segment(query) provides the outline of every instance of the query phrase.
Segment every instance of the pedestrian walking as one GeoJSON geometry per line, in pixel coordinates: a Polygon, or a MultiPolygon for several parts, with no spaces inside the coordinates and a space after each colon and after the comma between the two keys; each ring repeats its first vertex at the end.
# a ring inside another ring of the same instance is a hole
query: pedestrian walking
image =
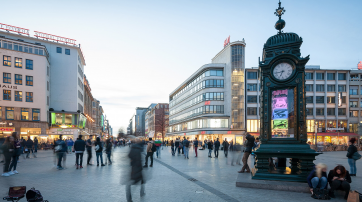
{"type": "Polygon", "coordinates": [[[3,172],[2,176],[7,177],[11,175],[11,173],[9,173],[9,168],[10,162],[14,152],[14,138],[11,136],[7,136],[4,143],[2,146],[2,150],[5,158],[4,168],[3,166],[3,172]]]}
{"type": "Polygon", "coordinates": [[[142,166],[141,153],[143,149],[143,145],[141,141],[138,139],[136,139],[136,143],[131,147],[130,152],[128,155],[129,159],[130,157],[131,171],[130,176],[131,176],[130,180],[131,181],[126,184],[126,194],[127,202],[132,202],[131,187],[131,185],[135,185],[139,183],[141,184],[140,195],[142,198],[145,194],[145,188],[144,183],[145,183],[142,172],[142,166]]]}
{"type": "Polygon", "coordinates": [[[204,142],[205,148],[208,149],[208,142],[205,138],[204,142]]]}
{"type": "Polygon", "coordinates": [[[161,159],[161,151],[162,141],[160,140],[155,140],[154,143],[156,147],[156,157],[159,158],[160,157],[161,159]]]}
{"type": "Polygon", "coordinates": [[[101,166],[106,166],[103,163],[103,157],[102,153],[103,151],[103,147],[102,142],[101,142],[99,137],[96,138],[95,147],[97,162],[97,166],[99,166],[99,157],[101,161],[101,166]]]}
{"type": "Polygon", "coordinates": [[[74,143],[74,149],[76,156],[76,169],[83,168],[82,164],[83,162],[83,156],[85,149],[86,144],[84,140],[82,140],[82,135],[79,135],[77,139],[74,143]]]}
{"type": "Polygon", "coordinates": [[[184,147],[184,149],[185,159],[187,159],[185,158],[189,159],[189,151],[190,142],[187,137],[187,140],[185,137],[185,140],[183,141],[184,147]]]}
{"type": "Polygon", "coordinates": [[[147,152],[145,160],[145,164],[144,167],[148,167],[148,157],[150,157],[151,161],[150,167],[153,167],[153,154],[156,150],[156,146],[154,144],[151,137],[150,139],[149,137],[149,143],[148,141],[146,152],[147,152]]]}
{"type": "Polygon", "coordinates": [[[128,142],[129,148],[131,145],[131,140],[129,140],[128,142]]]}
{"type": "MultiPolygon", "coordinates": [[[[55,142],[55,152],[57,153],[58,159],[57,169],[61,170],[65,168],[63,166],[62,168],[62,163],[63,157],[64,157],[66,152],[67,152],[67,148],[66,144],[64,140],[62,140],[62,135],[59,135],[59,140],[55,142]]],[[[65,162],[63,163],[64,165],[65,163],[65,162]]]]}
{"type": "MultiPolygon", "coordinates": [[[[178,154],[179,156],[180,154],[180,141],[177,137],[175,143],[175,151],[177,148],[178,154]]],[[[175,152],[176,154],[176,151],[175,152]]]]}
{"type": "Polygon", "coordinates": [[[68,147],[67,151],[69,152],[72,152],[72,148],[74,145],[74,141],[70,138],[69,138],[66,143],[67,143],[67,149],[68,147]]]}
{"type": "Polygon", "coordinates": [[[353,144],[355,144],[356,140],[355,138],[351,138],[349,142],[348,141],[349,146],[347,151],[348,163],[350,167],[350,176],[356,176],[356,163],[357,157],[355,160],[354,157],[355,153],[357,152],[358,155],[358,152],[357,147],[353,144]]]}
{"type": "Polygon", "coordinates": [[[21,148],[21,155],[23,158],[24,160],[26,158],[24,153],[25,149],[26,145],[25,147],[26,142],[24,138],[22,136],[20,140],[21,148]]]}
{"type": "Polygon", "coordinates": [[[229,144],[227,140],[227,139],[226,137],[222,144],[224,152],[225,157],[227,158],[228,154],[229,144]]]}
{"type": "Polygon", "coordinates": [[[92,165],[90,161],[91,161],[92,155],[92,146],[91,135],[88,140],[86,142],[86,148],[88,157],[87,158],[87,165],[92,165]]]}
{"type": "MultiPolygon", "coordinates": [[[[38,145],[38,141],[37,137],[35,137],[34,142],[34,153],[37,153],[38,145]]],[[[35,155],[35,157],[36,157],[36,156],[35,155]]]]}
{"type": "Polygon", "coordinates": [[[33,144],[34,144],[29,135],[28,138],[28,139],[25,144],[26,146],[27,153],[26,158],[30,158],[29,156],[30,152],[32,153],[35,158],[35,156],[33,150],[33,144]]]}
{"type": "Polygon", "coordinates": [[[174,144],[173,140],[171,140],[171,146],[172,156],[175,156],[176,149],[175,148],[175,142],[174,144]]]}
{"type": "Polygon", "coordinates": [[[108,161],[108,165],[111,165],[112,163],[111,158],[112,144],[110,139],[107,139],[106,144],[106,152],[108,161]]]}
{"type": "Polygon", "coordinates": [[[217,138],[214,144],[215,146],[214,152],[215,158],[218,158],[220,145],[219,138],[217,138]]]}
{"type": "Polygon", "coordinates": [[[250,173],[250,169],[247,163],[249,157],[252,151],[252,148],[254,144],[255,138],[248,133],[247,132],[246,138],[245,149],[242,161],[243,162],[243,166],[241,170],[237,172],[242,173],[244,173],[246,169],[247,174],[248,173],[250,173]]]}
{"type": "Polygon", "coordinates": [[[198,145],[198,140],[196,136],[195,139],[193,142],[195,153],[195,157],[197,157],[198,145]]]}
{"type": "Polygon", "coordinates": [[[213,146],[212,141],[208,141],[207,143],[207,147],[209,150],[208,157],[211,158],[212,158],[211,153],[212,155],[213,146]]]}
{"type": "Polygon", "coordinates": [[[19,136],[17,132],[13,132],[12,135],[12,136],[14,139],[14,150],[11,163],[9,169],[9,173],[12,174],[18,174],[18,171],[16,170],[19,157],[21,153],[21,148],[19,136]]]}

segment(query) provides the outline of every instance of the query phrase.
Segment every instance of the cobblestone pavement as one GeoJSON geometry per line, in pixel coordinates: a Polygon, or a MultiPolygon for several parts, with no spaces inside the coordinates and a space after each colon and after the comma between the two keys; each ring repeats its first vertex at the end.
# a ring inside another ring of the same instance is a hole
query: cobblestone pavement
{"type": "MultiPolygon", "coordinates": [[[[227,160],[221,151],[218,158],[207,158],[207,151],[199,151],[199,157],[195,158],[194,152],[190,150],[190,159],[186,159],[182,156],[171,156],[170,147],[165,147],[161,152],[161,158],[155,158],[154,168],[143,169],[147,177],[145,189],[147,194],[140,199],[139,192],[140,186],[132,186],[133,201],[156,202],[200,202],[205,201],[209,202],[236,201],[276,201],[280,202],[301,201],[314,201],[309,194],[292,192],[242,188],[235,186],[237,171],[241,169],[241,165],[230,166],[231,154],[227,160]]],[[[76,155],[68,154],[66,163],[67,169],[59,171],[53,167],[54,157],[52,151],[39,151],[38,158],[25,159],[21,158],[18,167],[19,174],[9,177],[0,177],[0,197],[5,196],[9,186],[25,185],[28,189],[32,187],[40,190],[45,199],[51,202],[78,201],[92,201],[96,202],[111,201],[126,201],[124,181],[127,181],[129,164],[127,156],[129,147],[116,148],[113,154],[113,164],[104,167],[90,166],[84,166],[84,169],[76,170],[74,164],[76,155]]],[[[349,169],[345,156],[346,152],[327,152],[318,157],[316,163],[325,162],[331,170],[336,164],[343,164],[349,169]]],[[[352,189],[362,190],[361,173],[352,178],[352,189]]],[[[358,174],[362,172],[362,161],[357,161],[358,174]]],[[[341,193],[339,193],[334,201],[343,201],[341,193]]]]}

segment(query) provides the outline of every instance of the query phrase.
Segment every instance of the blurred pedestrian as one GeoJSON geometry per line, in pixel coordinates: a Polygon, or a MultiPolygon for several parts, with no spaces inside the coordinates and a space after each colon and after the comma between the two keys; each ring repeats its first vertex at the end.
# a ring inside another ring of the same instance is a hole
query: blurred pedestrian
{"type": "Polygon", "coordinates": [[[146,151],[147,153],[145,160],[145,164],[144,167],[148,167],[148,157],[150,157],[151,161],[150,167],[153,167],[153,153],[155,149],[154,146],[155,148],[153,141],[152,143],[152,138],[149,138],[149,140],[146,151]]]}
{"type": "Polygon", "coordinates": [[[161,151],[162,141],[160,140],[155,140],[154,143],[156,147],[156,157],[159,158],[160,157],[161,159],[161,151]]]}
{"type": "MultiPolygon", "coordinates": [[[[34,142],[34,153],[37,153],[38,145],[38,141],[37,137],[35,137],[34,142]]],[[[35,155],[35,157],[36,157],[36,156],[35,155]]]]}
{"type": "MultiPolygon", "coordinates": [[[[67,148],[66,144],[64,140],[62,140],[62,135],[59,135],[59,139],[60,140],[56,141],[55,146],[55,152],[57,153],[58,159],[57,169],[60,170],[64,169],[64,166],[63,168],[62,164],[63,156],[64,158],[66,151],[67,153],[67,148]]],[[[65,163],[66,162],[63,162],[63,166],[65,163]]]]}
{"type": "Polygon", "coordinates": [[[2,149],[4,154],[5,160],[4,166],[3,168],[3,172],[2,176],[7,177],[11,175],[9,172],[9,168],[10,162],[14,152],[14,138],[11,136],[7,136],[9,137],[6,137],[4,144],[3,144],[1,149],[2,149]]]}
{"type": "Polygon", "coordinates": [[[68,149],[67,150],[68,152],[72,152],[72,148],[74,144],[74,142],[70,137],[67,141],[67,145],[68,149]]]}
{"type": "Polygon", "coordinates": [[[88,140],[86,142],[86,148],[88,156],[87,161],[87,165],[93,165],[90,163],[92,156],[92,152],[91,148],[92,150],[92,146],[91,135],[88,140]]]}
{"type": "Polygon", "coordinates": [[[102,142],[101,142],[99,137],[96,138],[95,147],[97,162],[97,166],[99,166],[99,157],[101,160],[101,166],[106,166],[103,163],[103,154],[102,156],[103,147],[102,142]]]}
{"type": "Polygon", "coordinates": [[[214,152],[215,158],[218,158],[219,151],[220,145],[219,138],[217,138],[214,144],[215,145],[214,152]]]}
{"type": "Polygon", "coordinates": [[[207,147],[209,150],[208,157],[211,158],[212,158],[211,153],[212,155],[213,146],[212,141],[208,141],[207,143],[207,147]]]}
{"type": "Polygon", "coordinates": [[[176,152],[176,148],[178,152],[178,155],[180,155],[180,141],[177,137],[175,143],[175,154],[176,152]]]}
{"type": "Polygon", "coordinates": [[[190,143],[187,137],[187,140],[185,137],[185,140],[183,142],[184,148],[184,150],[185,160],[186,158],[189,159],[189,149],[190,143]]]}
{"type": "Polygon", "coordinates": [[[112,163],[111,158],[112,144],[110,139],[107,139],[106,144],[106,152],[108,161],[108,165],[111,165],[112,163]]]}
{"type": "Polygon", "coordinates": [[[83,168],[82,164],[83,160],[83,156],[85,149],[86,144],[84,140],[82,140],[82,135],[79,135],[77,139],[74,144],[74,149],[76,156],[76,169],[83,168]]]}
{"type": "Polygon", "coordinates": [[[222,144],[224,152],[225,157],[227,158],[228,154],[229,144],[227,140],[227,139],[226,137],[222,144]]]}
{"type": "Polygon", "coordinates": [[[198,144],[198,140],[196,136],[195,139],[193,142],[195,153],[195,157],[197,157],[198,144]]]}
{"type": "Polygon", "coordinates": [[[22,136],[20,140],[21,148],[21,155],[23,158],[24,160],[26,158],[24,153],[25,149],[25,146],[26,142],[22,136]]]}
{"type": "Polygon", "coordinates": [[[175,156],[176,148],[175,150],[175,145],[172,139],[171,142],[171,146],[172,156],[175,156]]]}
{"type": "MultiPolygon", "coordinates": [[[[142,166],[141,153],[143,150],[143,146],[142,142],[138,139],[136,139],[136,143],[131,147],[130,152],[128,156],[130,158],[131,170],[130,177],[131,175],[131,180],[126,186],[126,194],[127,202],[132,202],[131,187],[131,185],[135,185],[139,183],[140,182],[141,184],[140,195],[142,198],[145,194],[145,188],[144,183],[145,183],[142,172],[142,166]]],[[[152,140],[152,138],[149,139],[152,140]]]]}
{"type": "Polygon", "coordinates": [[[357,151],[357,155],[358,153],[357,147],[353,144],[355,144],[356,140],[355,138],[351,138],[349,142],[348,141],[349,146],[347,151],[348,163],[350,167],[350,176],[356,176],[356,159],[353,158],[353,156],[357,151]]]}
{"type": "Polygon", "coordinates": [[[35,158],[35,156],[33,150],[33,144],[34,144],[29,135],[28,138],[28,139],[25,144],[26,146],[25,148],[27,149],[27,153],[26,158],[30,158],[29,156],[30,152],[32,153],[35,158]]]}
{"type": "Polygon", "coordinates": [[[11,163],[9,169],[10,174],[18,174],[18,171],[16,170],[19,157],[21,153],[21,148],[19,136],[17,132],[13,132],[12,135],[12,136],[14,139],[14,150],[11,163]],[[12,170],[13,168],[13,172],[12,170]]]}
{"type": "Polygon", "coordinates": [[[246,171],[248,173],[250,173],[250,167],[249,167],[247,162],[250,155],[252,151],[252,148],[254,145],[255,138],[248,133],[247,132],[246,138],[245,149],[242,161],[243,162],[243,166],[241,170],[237,172],[242,173],[244,173],[246,171]]]}

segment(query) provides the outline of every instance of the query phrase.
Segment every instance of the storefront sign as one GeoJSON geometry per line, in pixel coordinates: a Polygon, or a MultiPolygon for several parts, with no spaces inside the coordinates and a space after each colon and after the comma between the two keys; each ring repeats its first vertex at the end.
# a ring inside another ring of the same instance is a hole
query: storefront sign
{"type": "Polygon", "coordinates": [[[7,122],[0,122],[0,124],[7,124],[7,122]]]}
{"type": "Polygon", "coordinates": [[[3,128],[0,128],[0,131],[15,131],[14,128],[5,127],[1,127],[3,128]]]}
{"type": "Polygon", "coordinates": [[[358,69],[361,70],[362,70],[362,61],[360,61],[357,66],[358,69]]]}
{"type": "Polygon", "coordinates": [[[211,101],[205,101],[205,105],[210,105],[211,101]]]}
{"type": "Polygon", "coordinates": [[[227,131],[227,134],[232,134],[232,131],[227,131]]]}
{"type": "Polygon", "coordinates": [[[205,131],[201,131],[201,134],[206,134],[206,132],[205,131]]]}
{"type": "Polygon", "coordinates": [[[17,86],[8,85],[2,84],[0,84],[0,88],[13,89],[17,89],[17,86]]]}
{"type": "Polygon", "coordinates": [[[342,128],[327,128],[326,130],[334,131],[335,130],[343,130],[344,132],[344,127],[342,128]]]}

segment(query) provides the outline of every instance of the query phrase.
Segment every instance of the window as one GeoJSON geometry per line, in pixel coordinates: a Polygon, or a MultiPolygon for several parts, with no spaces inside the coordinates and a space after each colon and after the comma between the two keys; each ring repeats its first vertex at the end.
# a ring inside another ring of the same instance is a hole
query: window
{"type": "Polygon", "coordinates": [[[338,111],[338,115],[346,115],[346,109],[344,108],[339,108],[338,111]]]}
{"type": "Polygon", "coordinates": [[[335,73],[327,73],[327,80],[335,80],[335,73]]]}
{"type": "Polygon", "coordinates": [[[247,78],[250,79],[257,79],[257,72],[247,72],[247,78]]]}
{"type": "Polygon", "coordinates": [[[313,120],[307,120],[307,132],[315,132],[315,121],[313,120]]]}
{"type": "Polygon", "coordinates": [[[313,91],[313,84],[306,84],[306,91],[309,92],[313,91]]]}
{"type": "Polygon", "coordinates": [[[207,88],[218,87],[224,87],[224,80],[206,80],[204,81],[203,82],[203,88],[207,88]]]}
{"type": "Polygon", "coordinates": [[[11,57],[9,56],[5,56],[4,54],[3,59],[3,66],[11,66],[11,57]]]}
{"type": "Polygon", "coordinates": [[[247,115],[257,115],[257,108],[252,107],[248,107],[247,110],[247,115]]]}
{"type": "Polygon", "coordinates": [[[350,86],[349,93],[351,95],[358,95],[358,86],[350,86]]]}
{"type": "Polygon", "coordinates": [[[32,120],[35,121],[40,121],[40,109],[32,109],[32,120]]]}
{"type": "Polygon", "coordinates": [[[346,96],[342,96],[342,103],[346,103],[346,96]]]}
{"type": "Polygon", "coordinates": [[[335,108],[327,108],[327,115],[332,116],[336,115],[335,114],[335,108]]]}
{"type": "Polygon", "coordinates": [[[322,115],[323,117],[324,113],[324,108],[316,108],[316,115],[322,115]]]}
{"type": "Polygon", "coordinates": [[[48,65],[47,68],[47,76],[49,76],[50,70],[48,65]]]}
{"type": "Polygon", "coordinates": [[[33,70],[33,60],[26,59],[26,69],[33,70]]]}
{"type": "Polygon", "coordinates": [[[26,85],[29,86],[33,86],[33,76],[26,76],[26,85]]]}
{"type": "Polygon", "coordinates": [[[12,43],[11,42],[3,41],[3,48],[12,50],[12,43]]]}
{"type": "Polygon", "coordinates": [[[22,75],[16,74],[15,75],[15,84],[22,85],[22,75]]]}
{"type": "Polygon", "coordinates": [[[15,67],[18,68],[22,68],[22,58],[19,58],[15,57],[15,67]]]}
{"type": "Polygon", "coordinates": [[[15,91],[15,101],[22,101],[22,91],[15,91]]]}
{"type": "Polygon", "coordinates": [[[257,96],[247,96],[247,103],[257,103],[257,96]]]}
{"type": "Polygon", "coordinates": [[[29,109],[27,108],[21,108],[21,120],[29,120],[29,109]]]}
{"type": "Polygon", "coordinates": [[[70,49],[65,49],[65,53],[66,55],[70,55],[70,49]]]}
{"type": "Polygon", "coordinates": [[[335,97],[329,96],[327,98],[327,103],[335,103],[335,97]]]}
{"type": "Polygon", "coordinates": [[[308,80],[313,80],[313,73],[309,72],[306,72],[305,75],[305,79],[308,80]]]}
{"type": "Polygon", "coordinates": [[[306,108],[306,115],[313,115],[313,108],[306,108]]]}
{"type": "Polygon", "coordinates": [[[33,93],[31,92],[26,92],[26,102],[33,102],[33,93]]]}
{"type": "Polygon", "coordinates": [[[306,103],[313,103],[313,96],[306,96],[306,103]]]}
{"type": "Polygon", "coordinates": [[[78,72],[80,75],[82,79],[83,77],[83,72],[79,65],[78,66],[78,72]]]}
{"type": "Polygon", "coordinates": [[[257,91],[257,84],[247,84],[247,91],[257,91]]]}
{"type": "Polygon", "coordinates": [[[47,106],[49,106],[49,96],[47,96],[47,106]]]}
{"type": "Polygon", "coordinates": [[[62,48],[60,47],[56,47],[56,52],[58,53],[62,53],[62,48]]]}
{"type": "Polygon", "coordinates": [[[6,115],[6,120],[14,120],[14,108],[12,107],[6,107],[5,111],[6,115]]]}
{"type": "Polygon", "coordinates": [[[3,90],[3,100],[11,100],[11,91],[9,90],[3,90]]]}
{"type": "Polygon", "coordinates": [[[350,107],[358,107],[358,99],[350,99],[350,107]]]}
{"type": "Polygon", "coordinates": [[[327,92],[335,92],[335,85],[327,85],[327,92]]]}
{"type": "Polygon", "coordinates": [[[338,80],[346,80],[346,73],[338,73],[338,80]]]}
{"type": "Polygon", "coordinates": [[[316,80],[324,80],[324,73],[316,73],[316,80]]]}
{"type": "Polygon", "coordinates": [[[338,85],[338,92],[346,92],[346,86],[344,85],[338,85]]]}
{"type": "Polygon", "coordinates": [[[324,96],[316,96],[316,103],[324,103],[324,96]]]}
{"type": "Polygon", "coordinates": [[[3,73],[3,83],[11,83],[11,74],[9,73],[3,73]]]}
{"type": "Polygon", "coordinates": [[[319,92],[324,92],[325,90],[324,85],[316,85],[316,91],[319,92]]]}
{"type": "Polygon", "coordinates": [[[358,111],[350,111],[350,115],[348,116],[353,117],[358,117],[358,111]]]}
{"type": "MultiPolygon", "coordinates": [[[[218,93],[214,92],[216,93],[206,93],[202,96],[204,97],[203,100],[224,100],[224,93],[218,93]]],[[[202,99],[199,100],[202,101],[202,99]]],[[[194,102],[197,103],[199,102],[194,102]]]]}
{"type": "Polygon", "coordinates": [[[47,81],[47,91],[49,91],[49,81],[47,81]]]}

